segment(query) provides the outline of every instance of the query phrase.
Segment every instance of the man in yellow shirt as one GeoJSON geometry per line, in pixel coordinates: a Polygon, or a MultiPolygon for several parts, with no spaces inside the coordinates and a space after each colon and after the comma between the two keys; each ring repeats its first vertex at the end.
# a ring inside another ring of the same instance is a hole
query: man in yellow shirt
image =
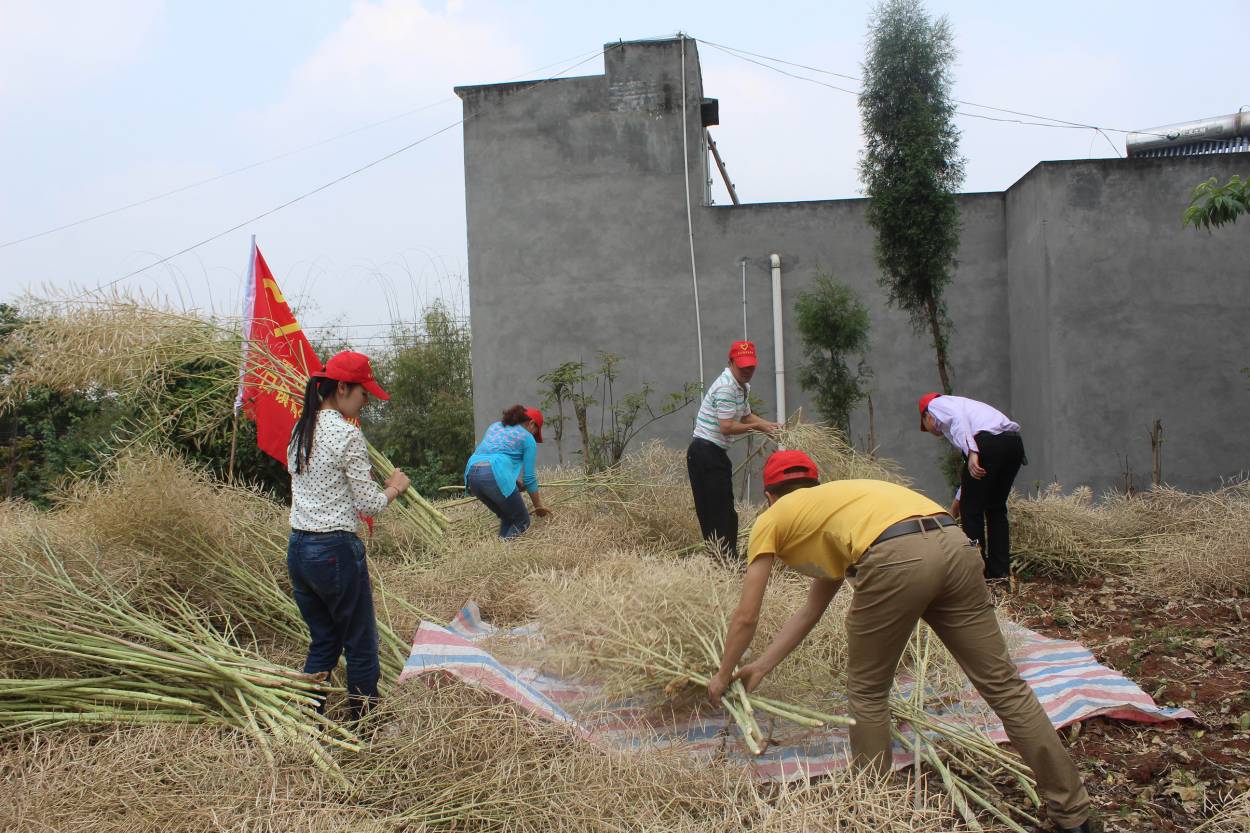
{"type": "Polygon", "coordinates": [[[891,764],[889,695],[897,665],[916,623],[923,618],[946,645],[978,691],[999,716],[1009,739],[1033,771],[1052,820],[1065,833],[1088,833],[1090,801],[1079,774],[1040,704],[1011,660],[984,580],[980,553],[941,506],[906,487],[882,481],[850,480],[820,484],[815,463],[801,451],[779,451],[770,456],[764,467],[765,495],[769,505],[752,526],[742,597],[731,620],[720,668],[709,684],[709,697],[715,705],[732,681],[740,679],[749,692],[804,639],[819,620],[847,577],[855,593],[846,620],[848,659],[846,687],[850,712],[856,723],[849,731],[855,764],[887,771],[891,764]],[[760,656],[737,668],[755,633],[770,572],[777,561],[814,579],[806,604],[789,619],[760,656]]]}

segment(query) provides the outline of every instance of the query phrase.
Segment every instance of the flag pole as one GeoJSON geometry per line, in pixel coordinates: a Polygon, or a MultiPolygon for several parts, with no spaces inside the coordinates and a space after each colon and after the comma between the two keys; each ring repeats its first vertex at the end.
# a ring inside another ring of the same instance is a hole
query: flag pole
{"type": "Polygon", "coordinates": [[[243,386],[245,378],[247,349],[254,304],[254,275],[256,255],[256,236],[252,234],[250,243],[248,268],[246,273],[242,303],[242,343],[239,376],[239,386],[232,417],[231,444],[227,472],[227,482],[233,483],[233,474],[236,458],[238,419],[240,409],[243,403],[243,386]]]}

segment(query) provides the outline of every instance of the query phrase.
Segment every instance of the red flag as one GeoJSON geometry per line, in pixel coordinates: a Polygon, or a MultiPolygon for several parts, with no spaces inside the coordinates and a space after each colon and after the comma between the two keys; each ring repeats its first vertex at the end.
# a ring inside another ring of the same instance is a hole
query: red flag
{"type": "Polygon", "coordinates": [[[302,409],[303,387],[309,375],[322,369],[321,363],[291,311],[253,238],[244,313],[244,351],[239,398],[236,403],[257,426],[257,441],[259,448],[285,465],[290,437],[302,409]]]}

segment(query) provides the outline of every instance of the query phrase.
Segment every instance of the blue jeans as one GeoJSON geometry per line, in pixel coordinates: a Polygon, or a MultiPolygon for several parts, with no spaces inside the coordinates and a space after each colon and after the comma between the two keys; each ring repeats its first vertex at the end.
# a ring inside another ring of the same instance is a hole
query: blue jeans
{"type": "Polygon", "coordinates": [[[312,638],[304,667],[305,673],[329,672],[336,668],[341,654],[346,656],[348,694],[352,712],[358,717],[378,696],[379,663],[377,627],[363,543],[355,533],[343,531],[318,533],[292,530],[288,544],[288,568],[295,600],[312,638]]]}
{"type": "Polygon", "coordinates": [[[519,487],[506,497],[502,494],[489,464],[479,464],[471,468],[466,479],[467,490],[496,515],[500,521],[499,537],[506,540],[518,536],[530,526],[530,517],[519,487]]]}

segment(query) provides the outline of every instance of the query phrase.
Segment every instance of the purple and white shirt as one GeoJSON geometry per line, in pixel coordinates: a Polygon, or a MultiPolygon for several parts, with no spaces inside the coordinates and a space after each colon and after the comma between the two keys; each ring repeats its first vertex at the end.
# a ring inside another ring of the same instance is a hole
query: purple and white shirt
{"type": "Polygon", "coordinates": [[[939,428],[948,441],[965,455],[975,452],[980,453],[975,440],[975,434],[985,431],[994,435],[1020,431],[1020,426],[992,406],[973,399],[950,395],[942,395],[932,400],[926,409],[934,418],[939,428]]]}

